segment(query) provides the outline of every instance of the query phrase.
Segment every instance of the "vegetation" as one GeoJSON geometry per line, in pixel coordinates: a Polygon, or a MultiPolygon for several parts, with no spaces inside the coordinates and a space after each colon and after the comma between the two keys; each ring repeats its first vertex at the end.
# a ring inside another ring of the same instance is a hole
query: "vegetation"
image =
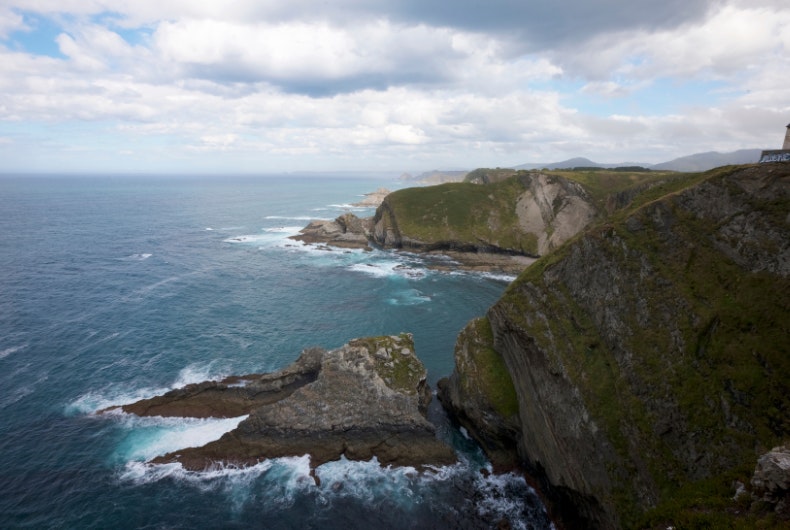
{"type": "MultiPolygon", "coordinates": [[[[512,308],[511,317],[534,339],[576,386],[596,423],[603,427],[624,464],[630,462],[636,447],[659,493],[659,507],[642,517],[627,468],[619,471],[625,480],[613,490],[613,501],[627,523],[644,527],[673,525],[679,528],[761,527],[767,520],[745,513],[733,497],[732,480],[748,483],[758,454],[790,437],[790,388],[786,377],[790,372],[790,279],[774,274],[748,271],[724,255],[711,235],[719,228],[715,222],[683,209],[676,199],[680,192],[704,181],[727,187],[724,178],[740,168],[727,167],[700,174],[632,174],[616,172],[552,172],[581,183],[601,202],[610,193],[647,183],[629,205],[577,238],[577,245],[566,245],[529,268],[510,286],[501,303],[512,308]],[[618,291],[617,299],[604,303],[613,304],[621,329],[615,339],[599,314],[604,308],[588,305],[569,285],[557,282],[557,267],[564,266],[583,239],[594,250],[618,291]],[[523,292],[528,284],[546,296],[535,306],[523,292]],[[537,312],[545,313],[548,329],[523,317],[537,312]]],[[[753,207],[782,227],[790,205],[787,197],[761,200],[749,198],[753,207]]]]}
{"type": "Polygon", "coordinates": [[[417,394],[421,380],[425,378],[425,368],[416,356],[414,350],[414,344],[411,334],[402,333],[397,336],[383,336],[362,338],[351,341],[349,345],[355,347],[364,347],[370,352],[376,364],[376,371],[387,384],[393,389],[411,395],[417,394]],[[385,352],[380,355],[376,352],[385,352]],[[404,349],[408,353],[403,353],[404,349]]]}
{"type": "MultiPolygon", "coordinates": [[[[474,347],[469,349],[470,360],[477,370],[474,374],[474,382],[482,391],[487,401],[502,418],[509,418],[518,414],[518,403],[515,388],[502,356],[493,347],[493,334],[488,319],[484,317],[473,320],[462,333],[473,335],[474,347]]],[[[472,383],[468,380],[469,374],[465,373],[467,380],[462,381],[462,385],[472,383]]]]}
{"type": "Polygon", "coordinates": [[[523,232],[519,227],[516,206],[519,197],[527,188],[526,183],[518,178],[511,178],[500,182],[484,186],[468,183],[450,183],[429,187],[404,189],[394,192],[387,197],[388,204],[397,215],[399,232],[405,237],[427,243],[461,242],[472,248],[497,247],[506,251],[527,254],[536,254],[537,241],[534,235],[523,232]]]}

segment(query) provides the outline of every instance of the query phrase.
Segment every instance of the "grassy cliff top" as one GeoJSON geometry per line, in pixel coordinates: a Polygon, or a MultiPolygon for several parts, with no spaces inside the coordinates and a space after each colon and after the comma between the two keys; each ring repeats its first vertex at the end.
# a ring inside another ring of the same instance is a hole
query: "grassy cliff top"
{"type": "MultiPolygon", "coordinates": [[[[736,478],[747,485],[759,453],[790,439],[790,279],[782,267],[788,253],[788,213],[790,209],[790,168],[766,165],[719,168],[705,173],[677,175],[648,187],[627,206],[528,268],[509,288],[498,304],[506,310],[508,318],[532,337],[554,366],[577,387],[596,424],[603,429],[622,460],[611,465],[625,480],[612,491],[613,501],[629,523],[649,526],[669,520],[682,525],[732,524],[723,508],[734,510],[731,484],[736,478]],[[637,465],[655,486],[659,508],[641,517],[628,475],[637,465]]],[[[629,175],[556,171],[583,184],[601,197],[613,189],[626,189],[629,175]]]]}
{"type": "Polygon", "coordinates": [[[427,243],[457,242],[463,245],[478,247],[497,247],[506,251],[530,255],[537,255],[537,235],[526,232],[519,224],[517,205],[519,199],[538,175],[546,175],[551,180],[567,180],[580,184],[591,200],[596,210],[602,212],[607,209],[607,200],[627,190],[632,190],[635,195],[639,189],[680,179],[679,174],[666,172],[580,171],[521,171],[498,169],[479,169],[470,173],[468,179],[483,184],[470,182],[450,183],[434,186],[404,189],[391,193],[385,201],[386,206],[396,215],[399,233],[406,238],[427,243]]]}

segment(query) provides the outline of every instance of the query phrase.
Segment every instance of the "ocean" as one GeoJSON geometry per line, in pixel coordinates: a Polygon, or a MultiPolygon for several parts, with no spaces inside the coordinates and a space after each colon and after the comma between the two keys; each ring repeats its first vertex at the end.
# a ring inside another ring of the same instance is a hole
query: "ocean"
{"type": "Polygon", "coordinates": [[[348,210],[365,217],[374,211],[350,205],[379,187],[401,188],[396,179],[344,177],[337,175],[235,177],[69,176],[0,176],[0,528],[139,528],[162,529],[235,528],[379,528],[491,528],[507,519],[513,528],[551,528],[543,505],[521,476],[481,474],[489,464],[477,446],[449,422],[435,399],[429,417],[459,453],[459,464],[419,473],[409,468],[383,468],[376,462],[335,461],[319,467],[320,487],[309,476],[309,456],[269,460],[248,468],[223,467],[203,473],[187,472],[177,464],[153,466],[145,462],[159,454],[212,441],[234,427],[242,418],[214,420],[142,418],[124,414],[96,414],[104,408],[149,397],[186,384],[230,375],[278,370],[293,361],[306,346],[337,347],[355,337],[412,332],[418,356],[427,367],[431,386],[452,371],[454,338],[469,319],[482,315],[506,288],[509,277],[430,270],[419,255],[390,251],[332,250],[287,239],[313,219],[331,219],[348,210]]]}

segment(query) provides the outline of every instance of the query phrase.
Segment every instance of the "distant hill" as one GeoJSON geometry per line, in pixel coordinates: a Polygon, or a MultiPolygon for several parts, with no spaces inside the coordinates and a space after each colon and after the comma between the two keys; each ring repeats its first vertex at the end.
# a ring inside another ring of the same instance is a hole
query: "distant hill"
{"type": "Polygon", "coordinates": [[[639,166],[655,170],[664,170],[690,172],[705,171],[719,166],[754,163],[760,160],[761,149],[744,149],[728,153],[710,152],[700,153],[678,158],[658,164],[652,164],[633,162],[611,163],[598,163],[583,157],[576,157],[559,162],[547,163],[528,163],[516,166],[513,169],[562,169],[578,167],[595,167],[606,168],[639,166]]]}
{"type": "Polygon", "coordinates": [[[682,171],[686,172],[705,171],[719,166],[753,163],[759,162],[761,151],[760,149],[744,149],[728,153],[710,152],[694,154],[651,166],[650,169],[663,170],[682,171]]]}
{"type": "Polygon", "coordinates": [[[593,167],[604,168],[627,167],[639,166],[644,167],[651,167],[650,164],[632,162],[612,163],[598,163],[583,157],[575,157],[560,162],[546,163],[529,163],[516,166],[513,169],[567,169],[579,167],[593,167]]]}
{"type": "Polygon", "coordinates": [[[446,171],[434,170],[432,171],[424,172],[418,175],[414,176],[407,174],[403,174],[400,178],[403,180],[414,182],[420,184],[434,185],[449,182],[458,182],[463,181],[469,171],[462,170],[460,171],[456,170],[446,171]]]}

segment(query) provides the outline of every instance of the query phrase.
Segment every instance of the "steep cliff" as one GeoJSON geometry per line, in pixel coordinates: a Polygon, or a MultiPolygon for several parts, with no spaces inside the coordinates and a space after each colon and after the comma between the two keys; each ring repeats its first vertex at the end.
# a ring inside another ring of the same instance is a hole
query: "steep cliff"
{"type": "Polygon", "coordinates": [[[373,219],[373,240],[384,247],[425,251],[436,250],[453,250],[473,252],[492,252],[539,256],[557,246],[583,229],[595,216],[597,211],[587,190],[578,183],[560,176],[529,172],[521,172],[506,179],[486,184],[476,184],[469,182],[448,184],[426,188],[410,188],[394,192],[386,197],[373,219]]]}
{"type": "MultiPolygon", "coordinates": [[[[573,525],[612,528],[690,521],[727,521],[733,479],[748,483],[758,455],[790,437],[790,224],[790,163],[720,169],[648,187],[633,202],[528,268],[488,312],[492,340],[483,348],[507,367],[518,404],[518,427],[509,440],[527,466],[544,481],[548,493],[573,525]]],[[[468,395],[480,400],[490,392],[471,390],[482,384],[459,383],[477,375],[465,359],[476,356],[458,347],[456,372],[444,385],[443,398],[462,411],[468,395]]],[[[470,429],[485,443],[506,417],[476,422],[470,429]]],[[[479,405],[485,410],[497,410],[493,403],[479,405]]],[[[476,320],[464,332],[480,328],[476,320]]],[[[501,438],[494,447],[508,446],[501,438]]]]}

